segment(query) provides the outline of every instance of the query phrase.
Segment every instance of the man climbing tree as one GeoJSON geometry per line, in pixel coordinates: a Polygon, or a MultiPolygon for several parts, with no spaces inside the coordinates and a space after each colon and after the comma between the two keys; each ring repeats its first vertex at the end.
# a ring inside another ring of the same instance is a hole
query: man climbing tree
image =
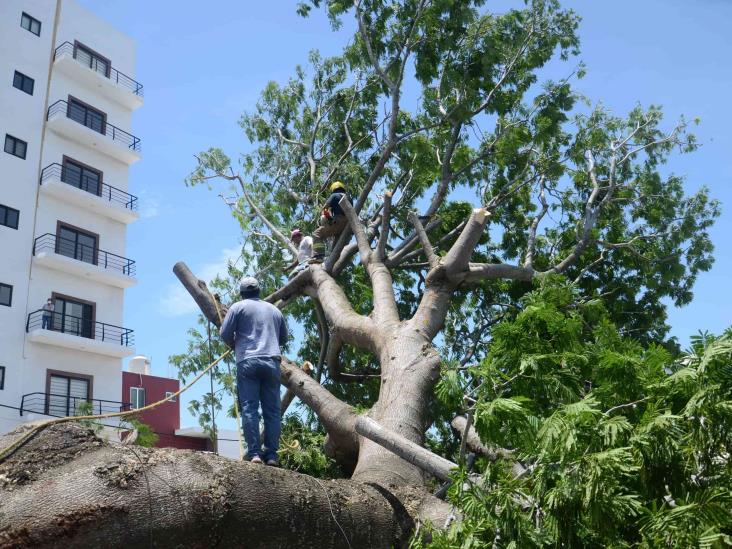
{"type": "Polygon", "coordinates": [[[346,195],[345,186],[342,182],[336,181],[330,185],[331,194],[325,203],[320,217],[318,220],[318,226],[313,234],[314,244],[314,259],[321,261],[324,259],[325,251],[325,239],[331,237],[336,237],[340,235],[347,225],[347,220],[340,204],[341,199],[346,195]]]}
{"type": "MultiPolygon", "coordinates": [[[[569,62],[578,51],[577,16],[554,0],[531,0],[522,8],[495,15],[481,1],[313,1],[298,5],[303,15],[323,6],[336,27],[352,23],[354,36],[340,56],[325,59],[313,52],[308,70],[301,68],[284,86],[272,82],[240,124],[255,147],[236,167],[220,149],[204,151],[187,183],[194,185],[218,179],[234,183],[238,195],[225,201],[242,227],[247,268],[262,272],[262,286],[272,292],[265,299],[281,308],[311,334],[298,353],[317,365],[314,377],[283,360],[281,382],[318,420],[327,433],[325,449],[349,479],[325,483],[312,477],[210,459],[148,455],[140,462],[111,447],[97,450],[107,469],[95,474],[97,464],[75,470],[107,505],[94,520],[123,525],[144,544],[148,524],[172,536],[167,541],[202,539],[259,547],[402,547],[427,524],[439,530],[461,520],[461,512],[432,493],[465,458],[465,440],[479,441],[491,456],[517,466],[540,488],[545,477],[533,478],[534,464],[520,465],[517,438],[505,435],[511,424],[490,421],[499,412],[519,405],[500,396],[536,362],[506,364],[490,378],[481,366],[487,359],[494,329],[517,318],[524,307],[537,307],[529,292],[558,275],[571,282],[573,299],[559,303],[559,313],[546,306],[523,327],[532,331],[570,310],[604,298],[606,320],[642,342],[667,344],[664,298],[679,306],[689,302],[696,275],[713,264],[708,230],[719,210],[704,188],[688,196],[681,179],[658,170],[674,151],[689,152],[697,146],[684,120],[668,125],[658,107],[636,108],[623,117],[578,103],[572,85],[584,72],[582,65],[567,65],[565,79],[539,82],[539,71],[550,62],[569,62]],[[336,174],[349,180],[349,195],[337,201],[346,221],[327,259],[286,280],[278,267],[298,251],[282,229],[294,226],[313,231],[336,174]],[[143,470],[156,500],[187,511],[150,516],[129,502],[144,495],[143,470]],[[132,469],[129,494],[110,482],[108,470],[132,469]],[[188,483],[171,485],[170,470],[182,471],[188,483]],[[515,446],[501,447],[485,434],[498,434],[515,446]],[[260,502],[287,502],[263,511],[260,502]]],[[[520,405],[538,411],[525,422],[542,421],[559,394],[569,405],[592,398],[593,379],[577,379],[572,346],[559,359],[542,362],[551,376],[535,375],[533,383],[564,380],[520,405]]],[[[0,512],[19,528],[58,524],[50,505],[29,507],[26,490],[0,502],[0,512]]],[[[569,503],[551,516],[551,501],[512,494],[519,510],[534,509],[530,522],[553,532],[553,524],[575,513],[569,503]]],[[[184,264],[174,270],[210,321],[218,325],[218,307],[184,264]]],[[[630,505],[590,508],[593,524],[623,523],[641,508],[630,505]]],[[[608,410],[629,411],[626,395],[613,393],[602,400],[608,410]]],[[[72,533],[75,542],[94,544],[96,532],[82,526],[72,533]]],[[[658,509],[665,494],[654,491],[642,502],[646,509],[658,509]]],[[[77,513],[84,502],[66,499],[64,507],[77,513]]],[[[570,430],[559,418],[555,423],[559,439],[570,430]]],[[[58,484],[45,498],[61,497],[66,485],[58,484]]],[[[572,330],[582,330],[585,324],[570,314],[572,330]]],[[[599,463],[598,446],[588,446],[587,454],[599,463]]]]}

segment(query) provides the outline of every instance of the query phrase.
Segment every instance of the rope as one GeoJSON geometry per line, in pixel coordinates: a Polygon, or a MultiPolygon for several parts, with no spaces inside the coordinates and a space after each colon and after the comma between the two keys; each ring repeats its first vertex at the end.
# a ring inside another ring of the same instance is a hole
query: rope
{"type": "MultiPolygon", "coordinates": [[[[234,412],[237,429],[239,448],[240,461],[244,461],[244,443],[243,441],[241,424],[239,414],[239,406],[238,391],[235,377],[234,388],[234,393],[235,399],[234,412]]],[[[219,306],[219,302],[211,293],[207,285],[203,286],[215,306],[219,322],[219,329],[223,324],[223,320],[219,306]]],[[[228,373],[231,377],[231,367],[227,362],[228,373]]],[[[218,441],[218,434],[217,439],[218,441]]]]}
{"type": "Polygon", "coordinates": [[[4,462],[9,456],[26,443],[35,435],[49,426],[76,421],[104,419],[119,417],[125,417],[132,416],[157,407],[165,402],[172,400],[187,390],[203,377],[204,375],[232,352],[232,350],[228,350],[212,362],[189,383],[178,391],[158,401],[137,409],[127,411],[83,416],[68,416],[47,421],[31,428],[25,435],[9,446],[0,450],[0,463],[4,462]]]}

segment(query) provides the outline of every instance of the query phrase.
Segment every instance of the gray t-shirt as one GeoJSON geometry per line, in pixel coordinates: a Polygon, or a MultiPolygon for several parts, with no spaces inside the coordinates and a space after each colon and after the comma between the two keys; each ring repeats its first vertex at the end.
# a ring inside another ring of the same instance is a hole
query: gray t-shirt
{"type": "Polygon", "coordinates": [[[281,356],[281,348],[287,342],[288,336],[286,321],[279,309],[269,303],[256,298],[250,298],[235,303],[229,310],[223,322],[220,333],[224,341],[230,346],[235,348],[237,364],[246,358],[267,356],[276,357],[281,356]]]}

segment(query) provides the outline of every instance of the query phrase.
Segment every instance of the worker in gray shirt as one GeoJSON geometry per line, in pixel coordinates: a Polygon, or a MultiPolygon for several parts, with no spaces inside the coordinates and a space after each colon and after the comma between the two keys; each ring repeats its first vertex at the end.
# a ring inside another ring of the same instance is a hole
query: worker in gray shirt
{"type": "Polygon", "coordinates": [[[221,336],[227,344],[235,349],[237,366],[237,388],[244,435],[247,445],[247,458],[253,463],[263,464],[278,466],[277,454],[280,434],[280,373],[281,349],[288,340],[288,331],[284,317],[277,307],[259,299],[260,289],[258,279],[246,276],[240,283],[240,292],[242,299],[231,306],[221,326],[221,336]],[[260,444],[259,424],[260,420],[259,410],[260,402],[264,421],[264,445],[260,444]]]}

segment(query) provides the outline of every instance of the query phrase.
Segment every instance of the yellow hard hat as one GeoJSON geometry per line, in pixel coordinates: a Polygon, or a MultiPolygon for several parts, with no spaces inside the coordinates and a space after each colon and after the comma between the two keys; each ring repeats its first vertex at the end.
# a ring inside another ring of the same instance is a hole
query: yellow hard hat
{"type": "Polygon", "coordinates": [[[342,182],[338,181],[334,181],[330,186],[330,191],[332,192],[338,189],[345,189],[345,185],[342,182]]]}

